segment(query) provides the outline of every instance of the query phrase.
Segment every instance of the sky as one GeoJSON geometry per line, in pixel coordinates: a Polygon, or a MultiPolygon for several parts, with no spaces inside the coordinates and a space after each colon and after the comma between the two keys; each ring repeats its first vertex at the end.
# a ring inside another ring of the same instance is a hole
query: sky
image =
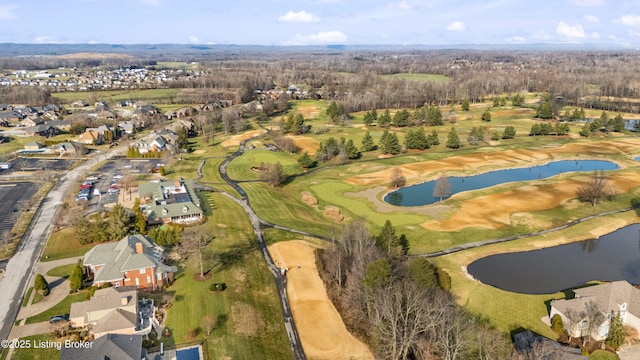
{"type": "Polygon", "coordinates": [[[267,45],[444,45],[467,44],[535,44],[546,43],[603,44],[626,47],[640,47],[640,0],[54,0],[0,0],[0,43],[88,43],[131,44],[152,43],[267,45]]]}

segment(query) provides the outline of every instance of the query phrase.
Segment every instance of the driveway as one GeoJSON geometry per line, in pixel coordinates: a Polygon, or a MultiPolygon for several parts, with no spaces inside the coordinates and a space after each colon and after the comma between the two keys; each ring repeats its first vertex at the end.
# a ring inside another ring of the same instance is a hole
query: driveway
{"type": "Polygon", "coordinates": [[[618,353],[621,360],[640,360],[640,344],[634,344],[636,345],[628,346],[624,346],[620,349],[618,353]]]}

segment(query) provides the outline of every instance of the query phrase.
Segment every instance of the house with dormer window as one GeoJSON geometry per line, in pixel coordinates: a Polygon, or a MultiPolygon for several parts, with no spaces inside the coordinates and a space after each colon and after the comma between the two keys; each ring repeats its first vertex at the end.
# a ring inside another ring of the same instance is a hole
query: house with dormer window
{"type": "Polygon", "coordinates": [[[587,324],[586,316],[582,316],[586,311],[586,304],[593,301],[602,314],[603,322],[591,328],[594,332],[591,336],[597,340],[603,340],[608,336],[610,321],[618,312],[624,324],[640,330],[640,289],[636,288],[626,281],[614,281],[611,282],[574,290],[575,298],[571,299],[564,299],[551,301],[550,319],[557,314],[561,316],[564,324],[572,324],[571,318],[574,318],[573,325],[564,325],[571,337],[580,337],[590,335],[584,332],[590,328],[587,324]],[[579,314],[584,318],[576,321],[576,315],[569,316],[570,313],[579,314]]]}

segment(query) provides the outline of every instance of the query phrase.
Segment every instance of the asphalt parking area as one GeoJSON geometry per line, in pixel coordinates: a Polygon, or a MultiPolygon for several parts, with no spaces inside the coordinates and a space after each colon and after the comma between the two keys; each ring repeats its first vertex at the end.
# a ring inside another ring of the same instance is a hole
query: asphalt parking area
{"type": "Polygon", "coordinates": [[[40,184],[28,182],[17,182],[15,183],[0,183],[0,233],[11,230],[18,218],[19,212],[23,209],[26,201],[36,193],[40,184]]]}

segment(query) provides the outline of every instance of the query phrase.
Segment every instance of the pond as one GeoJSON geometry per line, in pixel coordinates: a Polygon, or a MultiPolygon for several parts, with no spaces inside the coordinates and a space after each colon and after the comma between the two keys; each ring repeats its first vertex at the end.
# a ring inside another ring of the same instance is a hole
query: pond
{"type": "Polygon", "coordinates": [[[614,281],[626,280],[633,284],[640,283],[640,224],[633,224],[599,238],[537,250],[493,255],[476,260],[467,267],[468,273],[481,282],[507,291],[531,294],[547,294],[578,286],[592,280],[614,281]]]}
{"type": "MultiPolygon", "coordinates": [[[[548,163],[544,165],[522,168],[499,170],[466,177],[448,177],[451,188],[451,195],[465,191],[481,189],[505,183],[548,178],[562,173],[619,169],[618,165],[610,161],[594,160],[562,160],[548,163]]],[[[384,201],[397,206],[420,206],[432,204],[440,200],[432,195],[436,180],[427,182],[403,188],[389,193],[384,197],[384,201]]]]}

